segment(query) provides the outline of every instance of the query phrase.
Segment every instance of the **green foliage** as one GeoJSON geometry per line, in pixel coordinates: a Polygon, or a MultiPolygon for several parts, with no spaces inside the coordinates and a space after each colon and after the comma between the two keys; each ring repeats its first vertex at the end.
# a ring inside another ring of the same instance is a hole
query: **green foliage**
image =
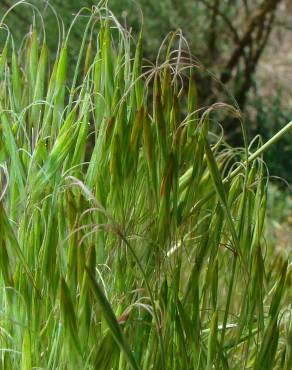
{"type": "MultiPolygon", "coordinates": [[[[284,106],[282,97],[279,91],[271,106],[266,106],[260,96],[255,96],[250,105],[255,111],[256,117],[256,122],[258,122],[257,130],[261,137],[265,141],[283,127],[290,117],[292,112],[290,108],[284,106]]],[[[281,142],[271,148],[272,149],[266,153],[265,160],[268,166],[270,175],[280,177],[292,184],[292,167],[291,144],[291,134],[286,136],[285,136],[281,142]]],[[[279,185],[284,185],[284,183],[278,182],[279,185]]],[[[255,129],[250,132],[254,134],[255,129]]]]}
{"type": "MultiPolygon", "coordinates": [[[[61,37],[54,65],[49,61],[45,37],[33,27],[22,48],[15,49],[12,34],[8,33],[1,55],[0,124],[1,193],[0,202],[0,307],[0,364],[4,370],[37,368],[60,369],[173,369],[254,368],[291,367],[291,316],[291,307],[286,300],[290,288],[291,270],[286,260],[276,269],[271,270],[265,258],[265,246],[262,238],[266,207],[267,180],[260,154],[275,141],[248,156],[248,149],[232,149],[211,131],[213,111],[225,109],[231,117],[242,119],[236,108],[223,104],[214,104],[203,110],[199,110],[196,82],[200,72],[191,57],[175,47],[176,43],[186,46],[180,31],[167,38],[163,64],[142,68],[142,33],[135,48],[129,34],[101,4],[90,12],[84,9],[87,23],[75,65],[67,62],[73,31],[61,37]],[[188,86],[188,97],[184,92],[184,85],[188,86]],[[92,29],[92,39],[86,40],[92,29]]],[[[284,130],[291,129],[291,121],[284,130]]]]}

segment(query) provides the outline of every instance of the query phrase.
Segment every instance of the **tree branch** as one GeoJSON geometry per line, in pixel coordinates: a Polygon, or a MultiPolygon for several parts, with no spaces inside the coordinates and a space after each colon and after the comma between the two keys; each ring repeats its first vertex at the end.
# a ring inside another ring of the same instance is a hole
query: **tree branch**
{"type": "Polygon", "coordinates": [[[227,62],[223,72],[222,73],[220,78],[223,83],[227,83],[231,78],[234,67],[238,65],[240,58],[244,55],[245,47],[251,44],[252,40],[252,36],[259,24],[263,24],[266,18],[275,10],[277,6],[282,0],[264,0],[255,12],[254,12],[249,21],[245,31],[239,43],[227,62]]]}

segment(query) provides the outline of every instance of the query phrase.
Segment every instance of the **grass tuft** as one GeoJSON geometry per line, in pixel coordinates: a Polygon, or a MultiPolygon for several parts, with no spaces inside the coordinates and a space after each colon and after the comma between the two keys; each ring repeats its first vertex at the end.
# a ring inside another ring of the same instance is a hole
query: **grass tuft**
{"type": "Polygon", "coordinates": [[[284,260],[273,266],[269,261],[263,236],[268,182],[262,156],[265,151],[292,128],[291,122],[269,141],[252,152],[252,148],[230,148],[216,129],[219,120],[224,128],[223,112],[237,117],[244,130],[241,114],[234,106],[221,103],[199,108],[200,94],[195,84],[200,71],[192,57],[182,49],[185,41],[180,31],[165,39],[154,67],[143,61],[143,37],[141,32],[135,46],[130,33],[121,26],[111,12],[101,3],[88,15],[88,9],[81,10],[88,18],[76,65],[69,65],[71,27],[67,34],[62,35],[54,63],[50,62],[45,39],[35,23],[19,48],[14,45],[13,35],[9,32],[0,56],[0,164],[1,168],[0,225],[0,367],[6,370],[42,368],[55,369],[254,369],[291,368],[291,262],[284,260]]]}

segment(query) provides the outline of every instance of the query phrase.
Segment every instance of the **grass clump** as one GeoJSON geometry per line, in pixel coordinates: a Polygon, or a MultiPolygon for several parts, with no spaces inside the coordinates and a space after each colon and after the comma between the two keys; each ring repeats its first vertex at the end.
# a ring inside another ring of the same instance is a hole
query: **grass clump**
{"type": "Polygon", "coordinates": [[[2,369],[215,369],[254,369],[291,368],[291,310],[289,284],[292,268],[283,259],[273,271],[268,270],[263,232],[266,208],[267,180],[265,167],[261,158],[262,152],[292,126],[290,122],[275,139],[251,154],[248,146],[243,150],[232,149],[219,137],[212,135],[213,111],[224,110],[242,120],[238,109],[226,104],[215,104],[205,109],[199,109],[195,80],[199,69],[192,57],[183,50],[184,39],[179,31],[166,38],[156,65],[142,67],[142,33],[134,48],[130,33],[123,29],[108,9],[101,5],[92,10],[89,16],[76,66],[67,65],[71,31],[62,35],[54,65],[49,64],[45,33],[41,35],[34,23],[21,48],[16,49],[12,35],[2,22],[2,31],[8,34],[0,58],[0,149],[2,190],[0,205],[0,268],[1,274],[0,355],[2,369]],[[73,79],[66,79],[66,73],[73,67],[73,79]]]}

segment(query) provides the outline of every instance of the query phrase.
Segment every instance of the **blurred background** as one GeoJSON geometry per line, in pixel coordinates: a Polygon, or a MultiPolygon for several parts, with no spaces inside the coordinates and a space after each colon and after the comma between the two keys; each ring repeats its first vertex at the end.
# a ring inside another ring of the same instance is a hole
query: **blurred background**
{"type": "MultiPolygon", "coordinates": [[[[169,32],[180,28],[185,36],[191,52],[216,78],[204,73],[199,76],[197,81],[201,107],[223,99],[221,83],[225,85],[228,91],[236,100],[238,105],[244,114],[249,140],[259,133],[265,142],[292,119],[292,0],[113,0],[109,0],[108,5],[123,26],[131,29],[135,42],[143,22],[144,57],[155,63],[157,52],[164,38],[169,32]]],[[[271,175],[268,215],[272,227],[268,235],[270,241],[284,252],[291,253],[292,229],[292,204],[291,193],[292,171],[292,134],[290,133],[264,155],[271,175]]],[[[37,11],[24,5],[19,5],[12,9],[5,21],[12,30],[16,43],[20,43],[29,31],[33,16],[37,11]]],[[[75,14],[83,7],[92,8],[98,1],[84,0],[52,0],[48,2],[63,20],[65,28],[68,29],[75,14]]],[[[35,5],[42,15],[46,25],[47,43],[53,60],[55,54],[58,37],[58,29],[56,19],[50,7],[44,0],[28,1],[35,5]]],[[[81,16],[73,29],[70,47],[70,56],[72,64],[76,58],[82,37],[85,18],[81,16]]],[[[239,125],[231,119],[226,119],[223,123],[225,134],[231,145],[242,145],[242,137],[239,125]]],[[[0,11],[2,15],[18,1],[0,0],[0,11]]],[[[1,41],[3,42],[5,35],[3,31],[1,41]]]]}

